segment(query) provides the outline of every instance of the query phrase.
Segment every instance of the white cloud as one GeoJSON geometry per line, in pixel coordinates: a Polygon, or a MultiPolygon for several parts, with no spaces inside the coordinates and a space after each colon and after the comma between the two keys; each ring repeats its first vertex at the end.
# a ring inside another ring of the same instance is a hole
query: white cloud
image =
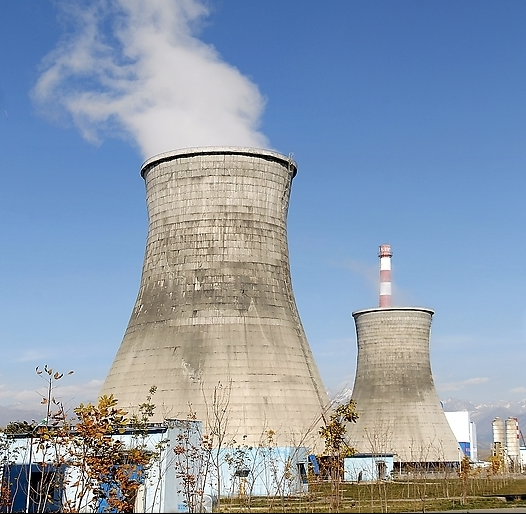
{"type": "Polygon", "coordinates": [[[510,388],[510,392],[515,393],[526,393],[526,387],[519,387],[511,389],[510,388]]]}
{"type": "Polygon", "coordinates": [[[86,139],[96,143],[103,137],[117,135],[135,141],[145,158],[178,148],[213,145],[269,147],[267,138],[257,130],[265,102],[257,87],[234,67],[223,61],[217,51],[192,35],[195,26],[209,14],[207,8],[197,0],[98,0],[93,2],[62,2],[62,7],[68,21],[74,24],[72,32],[62,38],[55,49],[43,61],[44,70],[32,92],[33,100],[49,114],[66,113],[86,139]]]}
{"type": "Polygon", "coordinates": [[[475,377],[477,378],[472,378],[461,381],[439,384],[438,387],[441,391],[458,391],[466,388],[471,386],[478,385],[485,383],[489,381],[489,377],[475,377]]]}
{"type": "MultiPolygon", "coordinates": [[[[92,402],[97,400],[103,381],[101,380],[91,380],[85,383],[64,385],[60,383],[55,384],[52,394],[57,400],[70,407],[74,407],[81,403],[92,402]]],[[[0,398],[5,405],[7,399],[10,407],[14,407],[18,409],[38,409],[41,404],[41,399],[46,398],[48,394],[48,390],[45,385],[39,388],[31,390],[27,389],[17,390],[8,387],[4,384],[0,384],[0,398]]]]}
{"type": "Polygon", "coordinates": [[[39,349],[27,349],[23,351],[22,351],[20,356],[14,360],[18,362],[27,362],[36,361],[44,359],[45,355],[46,354],[39,349]]]}

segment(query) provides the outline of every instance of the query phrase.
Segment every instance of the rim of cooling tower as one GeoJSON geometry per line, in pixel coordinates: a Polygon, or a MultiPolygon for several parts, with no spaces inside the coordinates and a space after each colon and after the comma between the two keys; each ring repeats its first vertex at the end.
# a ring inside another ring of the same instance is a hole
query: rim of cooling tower
{"type": "Polygon", "coordinates": [[[363,314],[377,312],[382,312],[403,311],[415,311],[426,312],[432,315],[434,314],[434,310],[429,308],[421,307],[375,307],[377,308],[372,308],[359,310],[352,312],[352,316],[355,317],[363,314]]]}
{"type": "Polygon", "coordinates": [[[141,167],[141,176],[145,178],[150,169],[156,164],[182,157],[189,157],[207,155],[237,155],[253,157],[256,156],[267,160],[281,163],[288,167],[292,174],[293,179],[297,173],[297,164],[291,157],[271,150],[256,148],[228,146],[209,146],[207,147],[193,147],[174,150],[156,155],[146,160],[141,167]]]}

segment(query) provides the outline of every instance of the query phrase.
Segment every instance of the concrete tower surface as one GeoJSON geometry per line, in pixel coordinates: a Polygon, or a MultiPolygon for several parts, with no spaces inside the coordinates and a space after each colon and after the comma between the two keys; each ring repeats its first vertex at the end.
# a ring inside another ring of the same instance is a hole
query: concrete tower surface
{"type": "Polygon", "coordinates": [[[140,289],[125,335],[100,394],[114,394],[121,406],[134,409],[145,400],[150,386],[155,386],[156,421],[166,418],[186,418],[190,407],[205,424],[213,416],[214,399],[227,409],[228,437],[234,437],[239,443],[258,444],[265,430],[273,429],[277,444],[286,445],[299,441],[309,429],[319,426],[319,417],[329,402],[297,311],[290,276],[286,223],[291,185],[298,167],[292,159],[273,151],[233,147],[201,147],[168,152],[147,160],[140,170],[146,184],[149,227],[140,289]]]}
{"type": "Polygon", "coordinates": [[[433,310],[413,307],[398,308],[392,307],[361,310],[353,313],[356,326],[358,349],[356,376],[352,395],[359,417],[357,423],[349,426],[350,443],[361,452],[381,452],[394,453],[398,462],[458,462],[460,454],[458,444],[441,406],[433,381],[430,362],[429,341],[433,310]]]}

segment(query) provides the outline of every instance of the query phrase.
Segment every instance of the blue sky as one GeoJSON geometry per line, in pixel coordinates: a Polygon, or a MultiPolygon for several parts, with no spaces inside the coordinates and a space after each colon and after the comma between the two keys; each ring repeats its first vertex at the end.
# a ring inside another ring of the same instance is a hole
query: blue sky
{"type": "Polygon", "coordinates": [[[392,244],[394,304],[434,308],[430,358],[439,397],[453,397],[481,403],[526,398],[525,210],[526,172],[526,6],[525,2],[447,1],[252,1],[127,1],[125,13],[117,0],[87,2],[22,0],[0,3],[0,150],[2,175],[0,241],[0,405],[34,409],[44,382],[33,371],[38,364],[76,373],[61,380],[57,393],[69,406],[95,398],[120,343],[138,291],[147,227],[144,185],[139,173],[142,162],[156,153],[184,147],[228,144],[263,146],[293,156],[300,168],[293,184],[288,223],[292,279],[300,315],[326,387],[333,392],[352,386],[356,360],[356,342],[352,311],[378,306],[378,245],[392,244]]]}

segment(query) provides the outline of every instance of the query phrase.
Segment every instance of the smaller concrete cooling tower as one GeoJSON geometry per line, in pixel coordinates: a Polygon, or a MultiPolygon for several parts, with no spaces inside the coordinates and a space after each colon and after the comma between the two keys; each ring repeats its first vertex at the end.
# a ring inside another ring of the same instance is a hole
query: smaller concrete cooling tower
{"type": "MultiPolygon", "coordinates": [[[[350,444],[361,452],[372,453],[394,453],[397,462],[458,462],[460,457],[458,444],[441,406],[433,381],[430,363],[429,342],[431,322],[433,313],[430,309],[414,307],[381,307],[353,312],[356,328],[358,349],[356,374],[352,397],[355,401],[359,418],[356,424],[349,425],[350,444]]],[[[388,257],[381,250],[380,258],[388,257]]]]}

